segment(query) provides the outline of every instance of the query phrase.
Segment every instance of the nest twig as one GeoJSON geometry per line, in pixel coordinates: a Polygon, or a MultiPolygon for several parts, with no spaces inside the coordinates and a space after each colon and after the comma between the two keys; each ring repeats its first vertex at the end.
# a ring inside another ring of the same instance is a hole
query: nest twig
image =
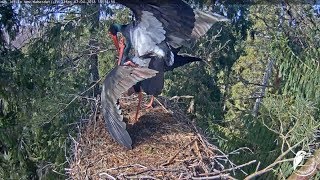
{"type": "Polygon", "coordinates": [[[137,99],[131,96],[120,99],[120,103],[128,125],[127,129],[133,140],[133,150],[127,150],[115,142],[109,135],[106,130],[102,116],[98,113],[95,119],[91,121],[83,127],[77,140],[73,140],[74,142],[73,157],[68,171],[70,178],[75,179],[170,179],[235,179],[228,173],[238,170],[247,165],[254,163],[253,161],[243,165],[237,166],[228,159],[228,155],[224,154],[215,146],[209,143],[206,139],[196,128],[180,108],[171,103],[169,99],[162,97],[157,98],[161,105],[152,109],[145,109],[140,113],[140,117],[137,123],[133,123],[137,99]]]}

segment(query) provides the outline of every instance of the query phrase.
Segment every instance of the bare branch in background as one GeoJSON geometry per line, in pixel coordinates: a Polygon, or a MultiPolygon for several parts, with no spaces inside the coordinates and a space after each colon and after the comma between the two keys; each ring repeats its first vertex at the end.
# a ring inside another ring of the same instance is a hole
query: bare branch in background
{"type": "Polygon", "coordinates": [[[285,159],[283,160],[284,157],[296,147],[298,146],[306,140],[304,139],[301,140],[301,141],[290,147],[276,159],[273,163],[269,165],[265,168],[250,175],[245,178],[245,180],[249,180],[261,175],[270,171],[276,166],[281,163],[291,161],[293,161],[293,157],[292,159],[285,159]]]}
{"type": "MultiPolygon", "coordinates": [[[[273,59],[270,59],[267,66],[266,71],[264,75],[262,85],[261,91],[260,94],[259,92],[260,96],[265,96],[265,94],[268,82],[272,72],[272,69],[274,61],[273,59]]],[[[257,98],[252,113],[253,116],[256,117],[259,110],[260,105],[262,101],[262,98],[257,98]]]]}

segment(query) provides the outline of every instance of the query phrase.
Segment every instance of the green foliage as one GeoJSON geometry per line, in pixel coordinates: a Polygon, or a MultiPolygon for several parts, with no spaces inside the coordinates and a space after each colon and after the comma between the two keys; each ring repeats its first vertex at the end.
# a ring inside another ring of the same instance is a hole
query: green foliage
{"type": "Polygon", "coordinates": [[[40,178],[55,179],[60,175],[53,172],[58,172],[64,174],[64,168],[67,166],[66,159],[69,155],[70,148],[69,135],[75,136],[75,128],[74,123],[86,118],[90,111],[91,102],[77,98],[80,93],[88,89],[91,85],[88,62],[91,53],[99,53],[92,50],[88,45],[91,37],[89,29],[85,22],[79,21],[78,16],[66,16],[67,21],[51,19],[48,25],[41,30],[44,35],[39,38],[33,39],[31,43],[23,49],[13,51],[9,49],[3,55],[0,60],[1,64],[0,90],[0,99],[5,103],[4,113],[0,115],[0,177],[7,179],[36,179],[40,178]]]}
{"type": "MultiPolygon", "coordinates": [[[[315,57],[319,57],[320,53],[319,46],[313,44],[313,47],[306,47],[302,50],[296,53],[290,46],[290,39],[284,38],[275,42],[275,46],[274,48],[276,53],[279,54],[278,58],[280,66],[280,70],[284,79],[286,80],[283,92],[285,94],[303,97],[310,100],[316,100],[319,105],[320,94],[319,90],[320,82],[320,73],[317,60],[316,61],[315,57]]],[[[318,45],[320,42],[316,42],[318,45]]]]}
{"type": "MultiPolygon", "coordinates": [[[[223,150],[230,152],[245,146],[241,155],[231,153],[230,158],[239,165],[254,159],[261,162],[261,168],[271,164],[282,152],[302,140],[302,144],[292,150],[295,152],[302,149],[312,153],[319,143],[314,137],[314,132],[319,129],[319,86],[320,82],[319,65],[319,19],[312,15],[310,6],[292,6],[291,13],[295,19],[289,16],[282,6],[249,5],[231,4],[225,1],[221,1],[211,8],[215,11],[225,11],[231,23],[217,23],[203,38],[181,51],[203,58],[203,62],[194,63],[167,73],[163,94],[170,96],[191,95],[195,97],[195,117],[199,126],[203,128],[217,145],[223,150]],[[267,86],[266,94],[258,95],[267,64],[271,58],[275,61],[272,75],[267,86]],[[263,102],[257,117],[252,117],[251,112],[257,96],[262,96],[263,102]]],[[[24,4],[15,12],[12,5],[0,5],[0,26],[8,32],[11,39],[15,37],[19,22],[32,23],[41,30],[41,36],[31,40],[29,44],[22,49],[13,49],[1,38],[0,75],[0,179],[56,179],[58,175],[56,172],[64,174],[64,169],[67,165],[66,160],[70,148],[69,135],[74,136],[74,125],[82,119],[87,119],[92,109],[92,102],[85,100],[97,91],[86,91],[90,87],[113,67],[117,53],[108,35],[108,27],[112,22],[125,23],[131,20],[129,9],[117,9],[113,18],[102,17],[103,11],[111,12],[106,5],[80,6],[75,5],[67,9],[56,5],[32,5],[24,4]],[[57,18],[53,13],[65,11],[57,18]]],[[[292,172],[291,162],[287,162],[275,167],[274,170],[261,178],[268,179],[288,177],[292,172]]],[[[212,5],[212,1],[193,1],[189,2],[200,8],[207,8],[212,5]]],[[[249,173],[255,172],[256,164],[243,169],[249,173]]],[[[290,152],[285,158],[291,158],[295,155],[290,152]]],[[[237,174],[238,178],[242,179],[243,175],[237,174]]]]}
{"type": "MultiPolygon", "coordinates": [[[[196,65],[183,69],[176,70],[168,75],[166,94],[171,95],[194,95],[196,100],[196,115],[198,124],[214,137],[213,141],[226,151],[232,151],[241,147],[249,147],[253,152],[246,151],[244,156],[232,156],[233,160],[240,164],[256,159],[261,162],[261,168],[270,164],[286,149],[306,137],[301,145],[293,151],[303,149],[312,153],[312,149],[307,148],[310,143],[319,143],[312,138],[319,125],[319,114],[317,108],[319,108],[319,79],[318,62],[315,57],[319,57],[319,38],[312,38],[317,36],[319,20],[310,14],[296,26],[289,23],[290,19],[284,19],[280,8],[275,6],[255,5],[248,8],[244,7],[231,6],[226,8],[229,16],[229,12],[235,13],[239,10],[244,13],[241,17],[229,18],[234,20],[231,25],[224,25],[221,37],[216,38],[222,45],[225,38],[230,40],[226,46],[218,51],[213,48],[220,47],[212,39],[213,33],[201,40],[188,52],[202,57],[206,62],[206,66],[196,65]],[[272,70],[273,72],[268,84],[266,94],[261,95],[257,93],[262,87],[262,81],[269,59],[273,59],[276,63],[272,70]],[[257,118],[251,117],[251,111],[255,102],[256,98],[261,96],[263,100],[263,106],[257,118]],[[288,133],[288,137],[284,141],[282,133],[288,133]],[[282,131],[278,130],[282,125],[282,131]]],[[[286,177],[292,173],[292,164],[288,162],[279,165],[273,173],[268,173],[264,178],[273,179],[277,177],[286,177]]],[[[292,13],[299,13],[308,12],[307,5],[294,9],[292,13]]],[[[256,166],[245,169],[249,172],[255,171],[256,166]]],[[[295,155],[291,153],[284,158],[291,158],[295,155]]],[[[297,19],[302,16],[295,14],[297,19]]]]}
{"type": "MultiPolygon", "coordinates": [[[[261,114],[259,120],[271,131],[278,136],[277,141],[277,146],[278,152],[274,154],[278,156],[282,153],[287,149],[300,142],[302,143],[298,147],[293,149],[294,152],[301,150],[312,153],[315,150],[309,146],[317,141],[314,135],[315,131],[320,127],[320,123],[317,116],[317,109],[314,103],[301,98],[292,99],[292,98],[285,96],[270,96],[264,100],[263,106],[261,110],[261,114]]],[[[273,174],[280,178],[283,177],[287,177],[292,174],[292,162],[287,162],[280,165],[276,170],[278,170],[273,174]]],[[[290,153],[284,158],[293,158],[296,154],[290,153]]]]}
{"type": "MultiPolygon", "coordinates": [[[[320,124],[316,118],[316,114],[317,110],[314,103],[301,98],[292,99],[285,96],[281,97],[275,96],[277,97],[270,97],[265,99],[264,104],[264,109],[262,109],[263,115],[260,117],[266,125],[268,127],[276,132],[280,134],[285,134],[287,139],[286,140],[291,144],[295,144],[302,140],[302,139],[306,139],[306,142],[311,142],[314,137],[314,132],[318,129],[320,124]]],[[[305,144],[305,147],[309,144],[305,144]]]]}
{"type": "MultiPolygon", "coordinates": [[[[40,39],[26,49],[26,53],[18,52],[11,52],[5,57],[7,61],[1,66],[7,71],[6,75],[11,78],[3,80],[10,82],[1,86],[1,94],[0,98],[8,104],[4,115],[0,117],[1,151],[1,165],[3,173],[1,176],[6,178],[15,179],[21,177],[25,179],[37,178],[37,165],[46,165],[52,163],[49,167],[60,171],[64,169],[62,165],[65,161],[64,155],[66,150],[67,138],[67,134],[72,133],[66,125],[75,122],[83,114],[87,111],[86,108],[79,109],[80,103],[75,103],[67,107],[64,111],[60,113],[61,109],[65,108],[66,104],[81,90],[86,88],[86,78],[87,74],[83,71],[66,71],[70,66],[63,67],[59,65],[58,59],[63,57],[62,50],[53,50],[56,46],[56,41],[47,41],[40,39]],[[54,42],[54,44],[49,43],[54,42]]],[[[84,69],[83,63],[78,65],[84,69]]]]}
{"type": "MultiPolygon", "coordinates": [[[[11,4],[1,3],[0,6],[0,27],[3,32],[7,31],[8,33],[8,38],[10,38],[14,37],[16,34],[18,30],[19,24],[17,17],[17,15],[14,10],[11,4]]],[[[7,37],[5,35],[1,35],[0,38],[0,49],[1,51],[5,51],[5,45],[6,39],[7,37]]],[[[2,32],[0,33],[2,34],[2,32]]]]}

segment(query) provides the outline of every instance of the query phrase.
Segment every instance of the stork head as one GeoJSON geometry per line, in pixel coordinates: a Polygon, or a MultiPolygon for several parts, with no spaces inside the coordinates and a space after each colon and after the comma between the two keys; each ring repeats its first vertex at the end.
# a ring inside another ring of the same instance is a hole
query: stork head
{"type": "Polygon", "coordinates": [[[112,24],[109,28],[109,34],[111,37],[113,41],[115,46],[116,46],[116,47],[119,52],[119,42],[117,37],[117,33],[120,32],[121,32],[121,25],[119,24],[112,24]]]}

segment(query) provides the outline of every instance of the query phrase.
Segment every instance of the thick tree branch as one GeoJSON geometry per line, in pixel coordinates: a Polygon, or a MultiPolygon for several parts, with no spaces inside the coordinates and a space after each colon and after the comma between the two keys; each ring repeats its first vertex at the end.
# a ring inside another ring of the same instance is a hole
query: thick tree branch
{"type": "Polygon", "coordinates": [[[302,139],[302,140],[291,147],[289,148],[283,153],[271,164],[265,168],[250,175],[245,178],[245,180],[249,180],[261,175],[272,170],[273,168],[274,167],[279,164],[285,162],[289,161],[293,161],[293,159],[288,159],[282,160],[284,157],[296,147],[305,141],[305,139],[302,139]]]}
{"type": "Polygon", "coordinates": [[[320,149],[319,149],[314,152],[313,157],[309,158],[306,163],[302,166],[301,167],[300,169],[295,171],[287,180],[305,180],[309,179],[313,176],[319,171],[320,171],[320,149]]]}

